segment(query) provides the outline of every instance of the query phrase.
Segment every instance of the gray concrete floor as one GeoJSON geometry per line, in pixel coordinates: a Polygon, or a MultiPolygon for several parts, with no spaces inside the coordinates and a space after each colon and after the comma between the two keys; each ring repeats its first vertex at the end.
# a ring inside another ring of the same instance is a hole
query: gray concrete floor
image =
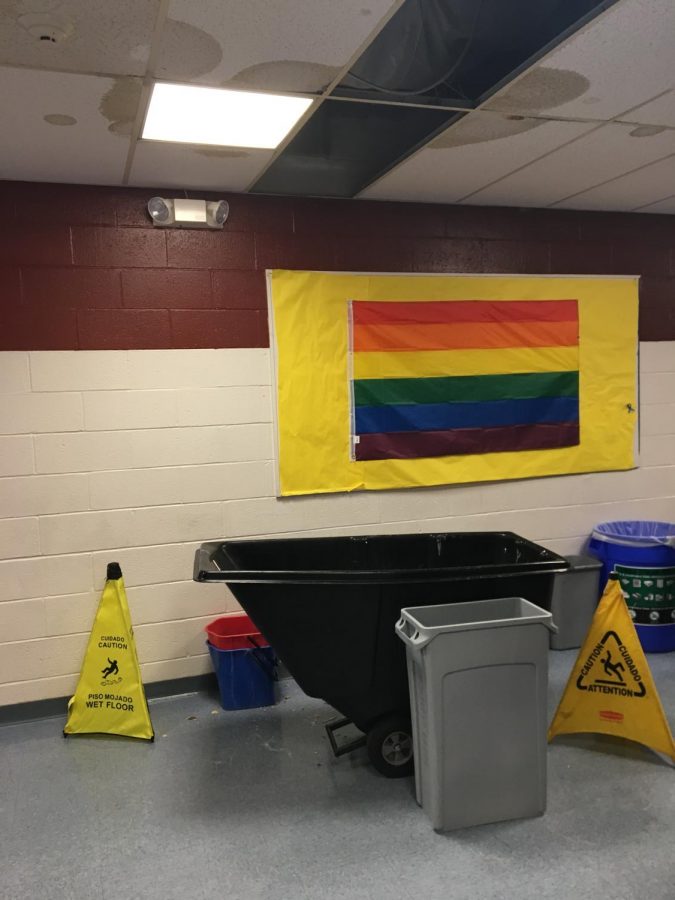
{"type": "MultiPolygon", "coordinates": [[[[546,899],[674,900],[675,896],[675,771],[640,746],[591,736],[559,739],[549,748],[549,806],[545,817],[436,835],[414,800],[412,779],[384,780],[368,766],[364,751],[336,760],[331,756],[322,726],[333,714],[322,702],[306,698],[291,681],[282,682],[281,703],[265,710],[227,713],[206,695],[190,695],[153,702],[151,709],[158,740],[153,744],[110,738],[61,738],[62,719],[0,727],[0,896],[5,900],[155,900],[212,900],[218,896],[232,900],[297,900],[339,897],[358,900],[417,896],[426,900],[546,899]]],[[[670,723],[675,722],[675,654],[649,657],[670,723]]],[[[555,707],[576,653],[551,653],[550,704],[555,707]]]]}

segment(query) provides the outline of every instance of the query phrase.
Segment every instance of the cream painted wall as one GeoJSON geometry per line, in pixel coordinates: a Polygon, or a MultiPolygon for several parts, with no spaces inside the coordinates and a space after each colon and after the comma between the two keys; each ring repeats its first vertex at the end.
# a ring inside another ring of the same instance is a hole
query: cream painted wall
{"type": "Polygon", "coordinates": [[[279,501],[274,498],[272,406],[269,352],[265,350],[65,351],[0,353],[0,705],[68,695],[74,688],[108,561],[119,560],[124,571],[144,679],[148,682],[209,671],[202,627],[213,617],[237,606],[225,588],[191,582],[193,552],[200,541],[222,537],[499,529],[513,530],[563,553],[578,552],[595,522],[621,518],[675,519],[675,342],[641,343],[641,467],[633,471],[438,489],[299,498],[279,501]]]}

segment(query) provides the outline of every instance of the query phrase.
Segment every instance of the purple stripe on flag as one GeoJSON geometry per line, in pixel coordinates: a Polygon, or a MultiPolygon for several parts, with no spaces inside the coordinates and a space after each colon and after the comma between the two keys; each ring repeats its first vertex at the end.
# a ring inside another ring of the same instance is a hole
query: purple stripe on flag
{"type": "Polygon", "coordinates": [[[556,423],[428,431],[362,434],[359,441],[355,446],[355,460],[407,459],[498,452],[552,449],[578,445],[580,441],[579,422],[560,422],[556,423]]]}

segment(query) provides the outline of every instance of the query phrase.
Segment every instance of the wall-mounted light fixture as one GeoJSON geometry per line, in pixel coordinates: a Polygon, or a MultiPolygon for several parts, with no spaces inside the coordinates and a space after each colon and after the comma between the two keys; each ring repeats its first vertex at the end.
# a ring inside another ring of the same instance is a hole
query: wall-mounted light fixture
{"type": "Polygon", "coordinates": [[[192,199],[168,199],[160,197],[153,197],[148,202],[147,209],[154,226],[172,228],[195,228],[222,229],[229,214],[229,203],[224,200],[209,201],[192,199]]]}

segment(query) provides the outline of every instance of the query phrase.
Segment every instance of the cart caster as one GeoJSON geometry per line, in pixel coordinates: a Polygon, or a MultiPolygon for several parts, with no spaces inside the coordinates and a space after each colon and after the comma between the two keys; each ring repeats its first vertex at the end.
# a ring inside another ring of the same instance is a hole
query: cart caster
{"type": "Polygon", "coordinates": [[[387,778],[398,778],[412,775],[414,768],[412,731],[410,720],[403,715],[391,715],[380,720],[368,731],[366,745],[369,758],[375,769],[387,778]]]}

